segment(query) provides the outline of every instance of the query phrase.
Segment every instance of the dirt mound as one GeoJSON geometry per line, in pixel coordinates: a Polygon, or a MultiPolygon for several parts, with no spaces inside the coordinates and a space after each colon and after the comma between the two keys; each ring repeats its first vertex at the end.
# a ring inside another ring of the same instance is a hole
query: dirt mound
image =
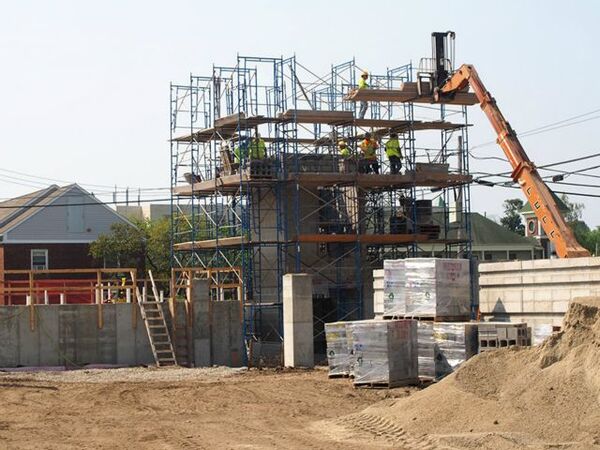
{"type": "Polygon", "coordinates": [[[559,447],[564,448],[600,448],[600,301],[592,297],[572,302],[564,321],[563,331],[550,337],[540,347],[523,349],[511,348],[481,354],[468,361],[456,372],[442,381],[407,398],[398,400],[390,405],[374,405],[363,412],[336,421],[336,425],[345,422],[346,431],[362,429],[366,420],[370,425],[369,433],[379,435],[373,424],[386,423],[385,436],[390,443],[396,426],[403,434],[397,438],[408,448],[412,447],[404,436],[404,432],[421,443],[414,447],[435,448],[481,448],[498,449],[559,447]]]}

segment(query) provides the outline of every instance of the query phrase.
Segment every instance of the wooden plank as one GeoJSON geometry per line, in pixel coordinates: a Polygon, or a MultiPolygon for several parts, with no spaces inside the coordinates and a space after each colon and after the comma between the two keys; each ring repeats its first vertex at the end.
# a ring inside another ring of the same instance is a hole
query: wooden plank
{"type": "Polygon", "coordinates": [[[354,120],[354,115],[352,111],[339,111],[317,110],[300,110],[295,109],[291,110],[288,110],[280,114],[279,118],[284,120],[293,121],[300,123],[324,124],[337,125],[345,123],[350,123],[354,120]]]}
{"type": "Polygon", "coordinates": [[[397,244],[419,242],[425,242],[428,240],[426,235],[418,234],[365,234],[361,235],[353,234],[303,234],[297,236],[296,240],[301,243],[351,243],[355,242],[377,244],[397,244]]]}
{"type": "Polygon", "coordinates": [[[391,187],[395,188],[408,187],[415,185],[424,187],[449,186],[466,183],[472,178],[468,175],[436,173],[429,173],[423,172],[417,173],[409,172],[404,174],[370,174],[348,173],[307,173],[289,174],[288,180],[297,182],[302,185],[314,185],[319,186],[334,185],[355,184],[364,188],[378,188],[391,187]]]}
{"type": "Polygon", "coordinates": [[[214,248],[219,247],[224,247],[239,246],[243,243],[248,243],[247,238],[240,236],[234,237],[226,237],[218,239],[203,240],[199,241],[189,242],[174,244],[173,248],[179,251],[183,250],[206,249],[214,248]]]}
{"type": "Polygon", "coordinates": [[[349,92],[345,99],[349,101],[369,101],[392,102],[406,102],[436,104],[473,105],[479,103],[474,93],[466,92],[459,92],[451,99],[449,98],[436,102],[432,95],[418,95],[417,83],[413,82],[407,82],[402,85],[400,89],[355,89],[349,92]]]}
{"type": "Polygon", "coordinates": [[[404,120],[398,120],[376,119],[355,119],[354,124],[359,127],[368,127],[394,128],[399,127],[406,128],[410,127],[411,122],[404,120]]]}

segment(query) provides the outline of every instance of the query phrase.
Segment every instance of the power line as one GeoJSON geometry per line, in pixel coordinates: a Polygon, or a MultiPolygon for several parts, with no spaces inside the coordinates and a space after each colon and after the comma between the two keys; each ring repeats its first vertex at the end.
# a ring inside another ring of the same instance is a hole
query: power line
{"type": "MultiPolygon", "coordinates": [[[[527,137],[562,128],[582,123],[600,118],[600,115],[570,123],[567,122],[600,112],[599,108],[594,110],[565,119],[537,127],[518,134],[519,137],[527,137]]],[[[496,143],[495,139],[494,141],[490,141],[471,147],[471,150],[482,147],[491,145],[496,143]]],[[[493,156],[488,158],[494,158],[493,156]]]]}
{"type": "MultiPolygon", "coordinates": [[[[553,167],[559,165],[567,164],[584,160],[598,157],[600,156],[600,152],[580,157],[551,163],[540,166],[536,166],[536,169],[540,170],[540,169],[544,170],[550,167],[553,167]]],[[[565,171],[560,171],[560,173],[567,174],[576,174],[583,171],[591,170],[600,166],[594,166],[589,168],[579,169],[571,172],[565,171]]],[[[496,176],[502,176],[509,175],[513,172],[509,171],[485,175],[485,177],[496,176]]],[[[506,159],[496,158],[501,160],[506,162],[506,159]]]]}
{"type": "MultiPolygon", "coordinates": [[[[66,204],[40,204],[17,206],[12,206],[0,205],[0,209],[23,209],[36,208],[59,207],[82,206],[114,205],[124,204],[128,205],[134,203],[130,206],[135,206],[137,204],[137,200],[135,201],[117,201],[103,202],[99,201],[95,202],[70,203],[66,204]]],[[[166,201],[170,201],[170,198],[159,198],[155,199],[148,199],[140,200],[140,203],[161,202],[166,201]]],[[[58,199],[62,197],[57,197],[58,199]]]]}

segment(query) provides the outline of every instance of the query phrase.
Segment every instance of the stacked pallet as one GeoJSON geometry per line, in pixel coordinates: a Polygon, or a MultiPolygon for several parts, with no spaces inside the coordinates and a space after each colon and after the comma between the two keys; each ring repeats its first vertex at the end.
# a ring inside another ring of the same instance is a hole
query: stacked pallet
{"type": "Polygon", "coordinates": [[[329,378],[350,376],[350,352],[347,334],[347,322],[334,322],[325,324],[325,329],[327,348],[327,356],[329,367],[329,378]]]}
{"type": "Polygon", "coordinates": [[[399,317],[443,321],[464,321],[470,319],[470,280],[469,261],[464,259],[416,258],[401,260],[384,260],[384,307],[383,318],[390,318],[399,317]]]}
{"type": "MultiPolygon", "coordinates": [[[[469,261],[465,259],[414,258],[401,260],[384,260],[383,281],[375,285],[375,298],[383,297],[383,310],[380,316],[385,319],[400,318],[414,318],[418,320],[418,371],[421,379],[435,379],[445,376],[476,352],[477,342],[477,329],[464,324],[470,319],[470,282],[469,261]]],[[[374,273],[374,277],[381,278],[381,272],[374,273]]]]}
{"type": "Polygon", "coordinates": [[[359,387],[396,387],[418,383],[417,350],[417,322],[413,320],[393,320],[391,321],[372,321],[356,323],[352,326],[353,360],[354,386],[359,387]]]}

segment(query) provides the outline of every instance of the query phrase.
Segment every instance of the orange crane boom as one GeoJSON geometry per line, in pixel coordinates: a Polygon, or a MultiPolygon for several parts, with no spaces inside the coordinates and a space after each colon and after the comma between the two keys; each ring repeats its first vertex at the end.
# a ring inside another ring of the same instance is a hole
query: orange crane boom
{"type": "Polygon", "coordinates": [[[549,189],[539,174],[533,162],[529,159],[516,134],[504,117],[498,107],[495,100],[485,87],[473,65],[464,64],[442,85],[435,90],[438,98],[448,97],[471,86],[479,101],[482,109],[490,121],[498,136],[497,142],[503,150],[513,169],[512,179],[520,185],[546,234],[554,245],[558,256],[562,258],[585,257],[591,254],[578,243],[573,233],[561,213],[549,189]]]}

